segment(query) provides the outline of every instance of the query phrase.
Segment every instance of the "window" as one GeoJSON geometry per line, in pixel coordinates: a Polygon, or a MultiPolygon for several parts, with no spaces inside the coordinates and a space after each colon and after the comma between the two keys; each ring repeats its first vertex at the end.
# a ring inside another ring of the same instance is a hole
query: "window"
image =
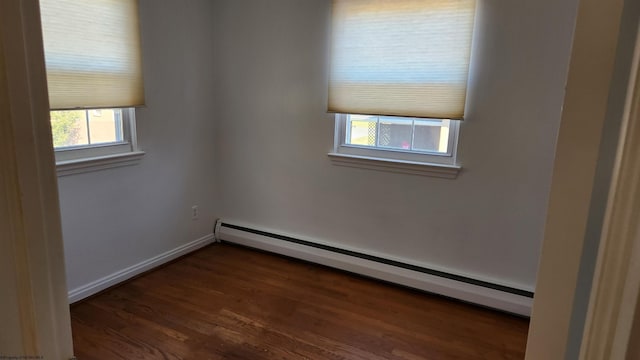
{"type": "Polygon", "coordinates": [[[355,115],[337,114],[336,119],[336,131],[338,135],[334,151],[338,153],[375,158],[382,158],[438,164],[455,164],[456,147],[459,122],[454,120],[395,117],[389,116],[355,115]]]}
{"type": "Polygon", "coordinates": [[[100,157],[138,151],[135,136],[135,110],[131,108],[124,109],[61,110],[57,111],[51,111],[51,125],[53,141],[57,162],[100,157]]]}
{"type": "Polygon", "coordinates": [[[40,0],[40,7],[49,97],[52,134],[59,175],[96,170],[135,163],[143,153],[137,149],[135,125],[135,107],[144,105],[144,94],[137,0],[96,0],[88,1],[66,0],[40,0]]]}
{"type": "MultiPolygon", "coordinates": [[[[336,114],[336,132],[334,152],[329,155],[341,165],[361,159],[370,167],[372,160],[411,164],[413,173],[417,165],[447,167],[456,171],[456,150],[460,121],[464,119],[472,36],[475,14],[475,0],[333,0],[331,62],[328,103],[328,111],[336,114]]],[[[395,170],[400,165],[378,164],[379,168],[395,170]]]]}

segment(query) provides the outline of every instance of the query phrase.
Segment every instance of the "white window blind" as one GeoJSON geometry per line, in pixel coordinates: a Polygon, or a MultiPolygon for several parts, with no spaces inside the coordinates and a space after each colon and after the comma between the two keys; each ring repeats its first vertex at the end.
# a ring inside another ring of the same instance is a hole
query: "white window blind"
{"type": "Polygon", "coordinates": [[[329,111],[338,113],[436,118],[445,119],[463,119],[464,113],[472,36],[475,13],[475,0],[333,0],[332,59],[329,92],[329,111]]]}
{"type": "Polygon", "coordinates": [[[128,107],[144,105],[144,98],[137,0],[40,0],[50,105],[51,109],[102,108],[128,107]]]}

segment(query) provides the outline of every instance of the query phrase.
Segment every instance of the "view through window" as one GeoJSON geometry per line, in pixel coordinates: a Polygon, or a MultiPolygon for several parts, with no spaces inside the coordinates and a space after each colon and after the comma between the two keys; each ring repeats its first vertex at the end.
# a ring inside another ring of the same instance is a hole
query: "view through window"
{"type": "Polygon", "coordinates": [[[51,124],[54,147],[58,149],[81,147],[109,144],[121,143],[125,142],[124,130],[123,109],[96,109],[94,110],[77,110],[51,111],[51,124]]]}
{"type": "Polygon", "coordinates": [[[400,150],[404,151],[445,154],[449,152],[449,147],[451,120],[407,118],[384,116],[354,115],[347,115],[345,144],[375,148],[400,150]]]}

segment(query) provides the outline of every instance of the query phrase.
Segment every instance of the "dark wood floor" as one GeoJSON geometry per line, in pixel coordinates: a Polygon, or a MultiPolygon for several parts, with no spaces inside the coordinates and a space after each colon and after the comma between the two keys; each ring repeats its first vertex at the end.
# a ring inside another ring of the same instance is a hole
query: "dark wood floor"
{"type": "Polygon", "coordinates": [[[160,269],[71,307],[75,353],[79,360],[140,359],[387,359],[405,360],[426,359],[523,359],[528,325],[527,320],[418,292],[373,281],[323,267],[229,245],[213,245],[160,269]]]}

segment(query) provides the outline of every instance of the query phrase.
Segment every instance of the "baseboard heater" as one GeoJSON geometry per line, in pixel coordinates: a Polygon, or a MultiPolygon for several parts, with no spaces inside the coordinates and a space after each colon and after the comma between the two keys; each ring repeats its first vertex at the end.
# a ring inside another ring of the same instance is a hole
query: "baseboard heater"
{"type": "Polygon", "coordinates": [[[241,245],[287,256],[335,268],[432,293],[437,294],[523,316],[530,316],[533,296],[533,292],[514,287],[430,268],[421,264],[419,265],[353,250],[316,241],[306,240],[246,226],[241,226],[220,220],[216,225],[215,235],[217,240],[241,245]]]}

